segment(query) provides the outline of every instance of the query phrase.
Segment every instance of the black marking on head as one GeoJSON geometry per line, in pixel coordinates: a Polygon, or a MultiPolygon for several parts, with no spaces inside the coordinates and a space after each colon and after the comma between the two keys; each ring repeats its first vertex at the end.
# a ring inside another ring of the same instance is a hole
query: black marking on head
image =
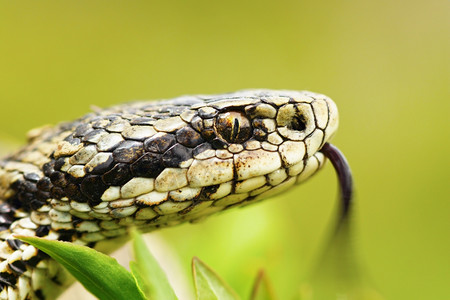
{"type": "Polygon", "coordinates": [[[212,149],[210,144],[208,143],[203,143],[199,145],[195,148],[194,148],[193,152],[193,156],[196,156],[200,154],[205,151],[212,149]]]}
{"type": "Polygon", "coordinates": [[[94,175],[87,175],[83,180],[80,186],[81,191],[88,199],[88,203],[92,206],[94,206],[101,202],[101,197],[104,192],[108,187],[102,180],[100,176],[94,175]]]}
{"type": "Polygon", "coordinates": [[[200,134],[196,131],[190,127],[183,127],[176,132],[176,136],[177,142],[187,147],[192,148],[193,148],[203,143],[203,140],[200,134]]]}
{"type": "Polygon", "coordinates": [[[175,136],[172,134],[166,134],[162,135],[159,135],[148,138],[144,141],[144,146],[147,151],[157,153],[163,153],[173,146],[176,142],[175,136]]]}
{"type": "Polygon", "coordinates": [[[107,157],[106,161],[103,162],[99,164],[92,168],[92,169],[89,173],[91,174],[100,175],[111,169],[112,165],[113,167],[114,160],[112,154],[108,154],[107,157]]]}
{"type": "Polygon", "coordinates": [[[216,137],[216,134],[213,128],[205,128],[201,133],[203,138],[208,141],[210,141],[216,137]]]}
{"type": "Polygon", "coordinates": [[[132,174],[136,177],[144,177],[155,178],[161,173],[164,168],[163,164],[162,166],[161,154],[157,154],[148,152],[131,165],[131,170],[132,174]]]}
{"type": "Polygon", "coordinates": [[[110,185],[123,185],[133,177],[133,175],[128,164],[122,163],[118,163],[110,170],[104,174],[102,175],[102,179],[105,184],[110,185]]]}
{"type": "Polygon", "coordinates": [[[253,130],[253,134],[256,140],[261,141],[265,141],[267,137],[267,133],[264,130],[256,128],[253,130]]]}
{"type": "Polygon", "coordinates": [[[193,157],[192,156],[192,149],[186,147],[180,144],[176,144],[164,153],[162,157],[162,161],[165,167],[179,167],[180,163],[188,160],[193,157]]]}
{"type": "Polygon", "coordinates": [[[75,128],[74,135],[74,136],[79,137],[85,136],[87,134],[93,130],[90,124],[84,123],[79,125],[75,128]]]}
{"type": "Polygon", "coordinates": [[[131,163],[133,162],[140,157],[144,153],[143,144],[142,142],[134,141],[123,141],[113,152],[113,157],[115,162],[126,163],[131,163]]]}
{"type": "Polygon", "coordinates": [[[221,139],[219,138],[215,138],[215,139],[211,141],[211,144],[214,149],[226,149],[228,145],[228,143],[227,143],[221,139]]]}

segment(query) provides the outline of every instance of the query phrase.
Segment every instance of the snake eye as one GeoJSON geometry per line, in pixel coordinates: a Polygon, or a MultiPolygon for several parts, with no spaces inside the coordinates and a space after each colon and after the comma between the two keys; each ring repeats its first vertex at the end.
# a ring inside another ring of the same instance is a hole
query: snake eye
{"type": "Polygon", "coordinates": [[[230,111],[230,112],[223,113],[218,115],[215,122],[215,127],[218,134],[225,140],[230,143],[241,143],[249,139],[251,135],[252,130],[250,122],[248,118],[241,112],[230,111]]]}

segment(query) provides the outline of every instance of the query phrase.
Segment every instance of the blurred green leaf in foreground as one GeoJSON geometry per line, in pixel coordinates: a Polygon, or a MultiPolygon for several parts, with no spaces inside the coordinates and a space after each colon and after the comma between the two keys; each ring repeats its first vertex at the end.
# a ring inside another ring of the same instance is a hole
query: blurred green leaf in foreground
{"type": "Polygon", "coordinates": [[[163,299],[172,300],[177,298],[164,272],[145,244],[144,240],[140,234],[135,231],[132,233],[133,239],[133,251],[136,262],[130,262],[130,267],[134,277],[137,278],[141,278],[143,281],[137,280],[138,285],[145,293],[149,299],[163,299]]]}
{"type": "MultiPolygon", "coordinates": [[[[16,236],[20,239],[42,250],[63,265],[87,290],[100,299],[116,299],[120,300],[137,299],[157,300],[162,299],[178,299],[164,272],[145,244],[144,238],[134,230],[133,235],[133,250],[136,261],[130,261],[131,273],[118,264],[116,260],[93,249],[66,242],[52,241],[34,237],[16,236]]],[[[352,250],[348,221],[345,221],[338,229],[331,238],[316,267],[305,283],[300,285],[298,299],[305,300],[339,299],[352,300],[380,300],[384,299],[371,286],[365,278],[363,273],[352,250]]],[[[192,270],[197,300],[236,300],[240,298],[232,288],[216,273],[208,266],[195,256],[192,261],[192,270]]],[[[257,276],[249,300],[277,300],[274,291],[264,271],[260,271],[257,276]]]]}
{"type": "MultiPolygon", "coordinates": [[[[16,237],[38,248],[56,260],[63,266],[89,291],[99,299],[115,299],[119,300],[140,299],[156,300],[165,299],[178,299],[169,283],[165,274],[156,260],[146,246],[143,237],[138,233],[133,231],[133,249],[136,260],[130,262],[131,273],[117,263],[115,259],[90,248],[66,242],[47,240],[42,238],[21,236],[16,237]]],[[[220,300],[235,300],[239,299],[238,295],[207,265],[197,258],[192,259],[192,268],[197,300],[203,300],[215,299],[220,300]]],[[[266,294],[265,290],[266,282],[259,275],[254,291],[254,296],[250,299],[273,299],[262,296],[266,294]],[[263,284],[258,283],[263,280],[263,284]]]]}
{"type": "Polygon", "coordinates": [[[133,276],[114,259],[93,249],[86,247],[73,244],[68,242],[54,241],[34,237],[18,236],[16,237],[38,248],[50,256],[57,261],[63,266],[89,291],[98,298],[107,300],[112,299],[146,299],[136,285],[133,276]]]}

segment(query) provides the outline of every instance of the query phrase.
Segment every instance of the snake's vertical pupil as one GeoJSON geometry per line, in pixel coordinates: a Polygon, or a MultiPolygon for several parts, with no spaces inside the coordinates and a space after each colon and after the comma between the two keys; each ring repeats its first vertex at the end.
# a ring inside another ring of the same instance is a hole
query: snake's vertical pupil
{"type": "Polygon", "coordinates": [[[232,129],[232,140],[236,140],[238,139],[239,129],[239,120],[236,118],[235,117],[232,129]]]}
{"type": "Polygon", "coordinates": [[[251,125],[249,119],[241,112],[231,111],[220,114],[216,119],[215,125],[218,135],[225,140],[230,143],[240,143],[244,142],[250,138],[252,130],[251,125]]]}

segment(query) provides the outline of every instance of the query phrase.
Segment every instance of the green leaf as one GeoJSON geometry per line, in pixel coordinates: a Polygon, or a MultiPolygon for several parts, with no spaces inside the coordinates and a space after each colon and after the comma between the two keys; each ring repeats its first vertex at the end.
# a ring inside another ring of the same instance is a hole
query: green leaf
{"type": "Polygon", "coordinates": [[[192,261],[192,265],[194,281],[196,290],[197,300],[226,300],[239,299],[236,293],[225,283],[223,279],[218,276],[214,271],[198,258],[194,257],[192,261]]]}
{"type": "Polygon", "coordinates": [[[137,281],[140,288],[145,292],[149,299],[153,299],[157,300],[162,299],[178,299],[169,283],[167,278],[160,266],[147,247],[143,238],[138,232],[134,231],[133,234],[133,249],[135,258],[138,263],[134,266],[130,266],[135,277],[140,277],[142,281],[137,281]]]}
{"type": "Polygon", "coordinates": [[[30,244],[38,248],[53,258],[66,268],[87,290],[100,299],[121,299],[125,300],[134,299],[146,299],[138,288],[132,275],[114,259],[95,250],[87,247],[81,246],[66,242],[48,240],[41,238],[20,236],[15,237],[30,244]]]}
{"type": "MultiPolygon", "coordinates": [[[[132,261],[130,261],[130,269],[133,276],[135,280],[136,284],[140,290],[144,295],[150,295],[149,287],[147,285],[145,281],[142,277],[138,268],[138,264],[136,262],[132,261]]],[[[147,299],[151,300],[151,298],[147,297],[147,299]]]]}
{"type": "Polygon", "coordinates": [[[251,297],[250,295],[250,300],[275,300],[276,298],[274,292],[270,283],[265,273],[261,270],[258,274],[253,287],[251,297]]]}

